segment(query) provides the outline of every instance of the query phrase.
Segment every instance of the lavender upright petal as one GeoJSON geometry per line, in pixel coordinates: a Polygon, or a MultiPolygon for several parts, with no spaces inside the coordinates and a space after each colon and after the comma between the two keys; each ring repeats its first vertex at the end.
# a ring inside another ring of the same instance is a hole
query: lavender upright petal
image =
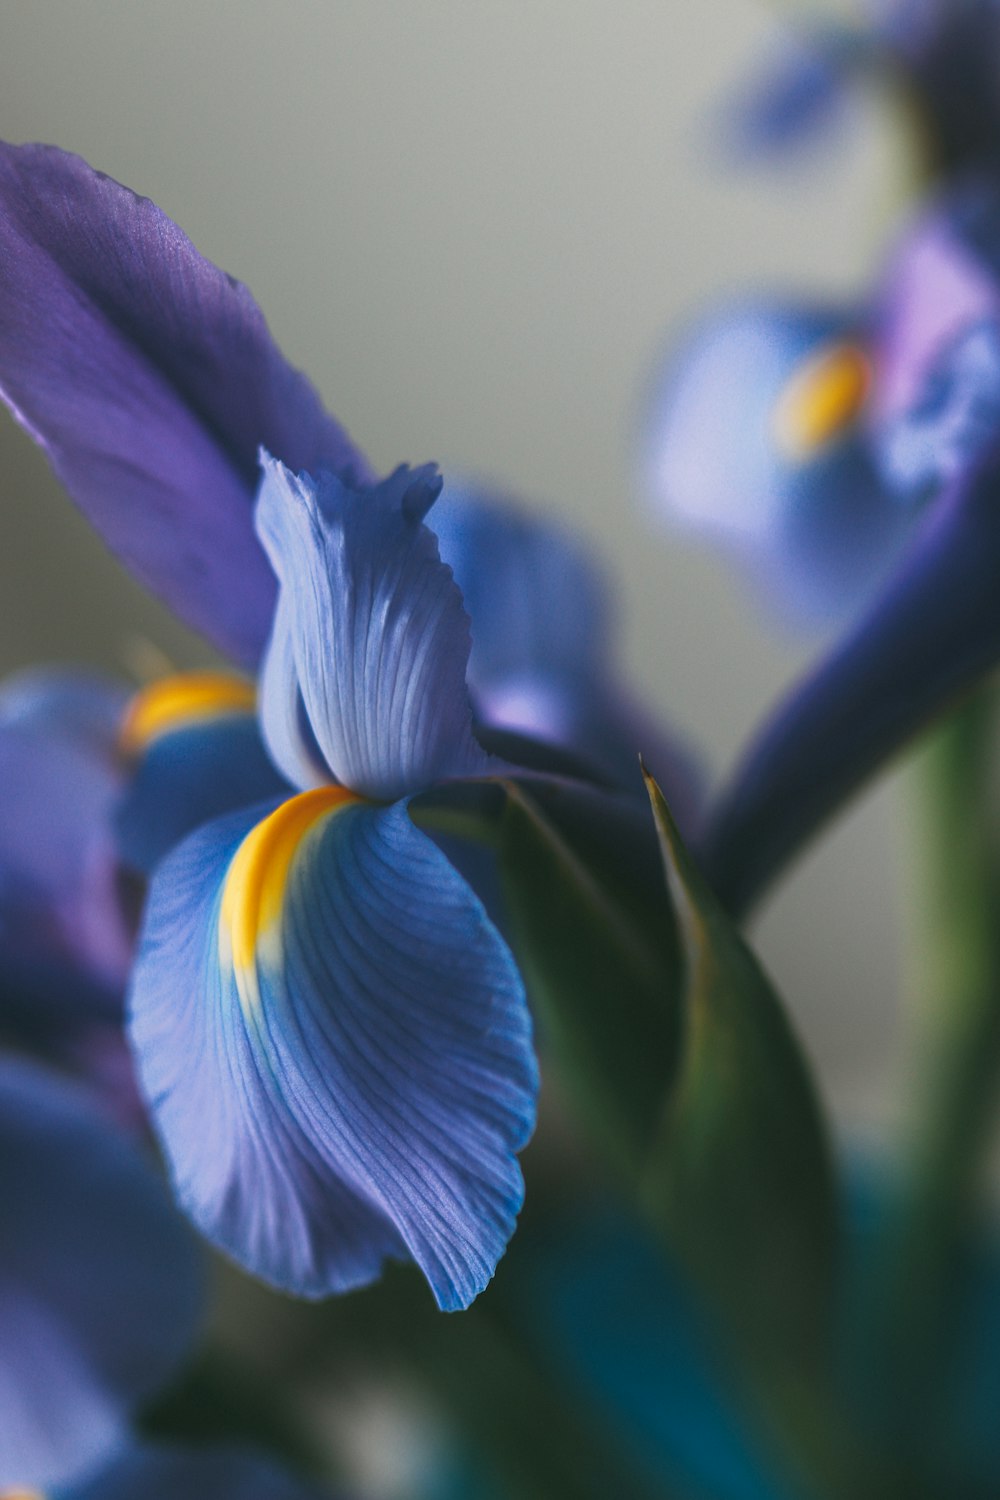
{"type": "Polygon", "coordinates": [[[367,465],[338,424],[325,414],[310,384],[284,361],[247,289],[200,256],[188,239],[158,208],[67,153],[46,146],[0,146],[0,397],[45,451],[72,497],[136,576],[243,665],[256,664],[269,628],[276,587],[252,526],[258,446],[264,444],[293,467],[327,468],[349,479],[367,479],[367,465]]]}
{"type": "Polygon", "coordinates": [[[262,723],[268,748],[289,780],[300,777],[311,759],[304,747],[290,760],[287,751],[310,730],[333,778],[363,795],[387,801],[425,789],[440,779],[487,772],[491,760],[474,740],[466,671],[470,648],[468,620],[449,568],[440,560],[436,540],[422,520],[441,487],[435,471],[401,469],[379,486],[356,492],[330,475],[295,475],[266,455],[257,516],[259,532],[279,578],[280,594],[275,631],[263,674],[262,723]],[[290,720],[296,706],[296,684],[306,720],[297,741],[290,720]]]}

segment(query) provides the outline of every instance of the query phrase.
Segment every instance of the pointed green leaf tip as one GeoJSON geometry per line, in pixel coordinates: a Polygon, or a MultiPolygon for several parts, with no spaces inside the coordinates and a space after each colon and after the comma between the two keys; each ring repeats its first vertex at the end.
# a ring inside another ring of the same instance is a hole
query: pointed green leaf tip
{"type": "Polygon", "coordinates": [[[642,1184],[646,1203],[669,1244],[691,1270],[744,1354],[763,1361],[815,1366],[823,1357],[831,1308],[836,1237],[835,1191],[824,1125],[806,1065],[780,1003],[762,969],[686,851],[660,789],[644,769],[680,943],[682,968],[680,1057],[642,1184]]]}

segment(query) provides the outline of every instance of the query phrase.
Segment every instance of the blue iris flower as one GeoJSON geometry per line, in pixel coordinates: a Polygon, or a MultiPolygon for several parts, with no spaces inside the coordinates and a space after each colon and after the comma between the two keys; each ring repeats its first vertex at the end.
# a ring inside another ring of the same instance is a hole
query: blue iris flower
{"type": "Polygon", "coordinates": [[[313,480],[265,457],[257,524],[279,580],[278,607],[261,677],[261,724],[273,758],[300,795],[210,823],[167,857],[153,878],[132,986],[132,1035],[141,1073],[181,1201],[207,1235],[255,1273],[293,1292],[316,1297],[372,1281],[388,1257],[417,1261],[442,1308],[464,1306],[486,1285],[514,1227],[523,1192],[516,1156],[533,1127],[537,1079],[524,989],[511,955],[471,889],[407,813],[408,797],[444,778],[488,775],[494,765],[473,738],[465,671],[470,639],[460,594],[423,519],[440,486],[431,470],[400,470],[381,486],[356,491],[329,474],[313,480]]]}
{"type": "Polygon", "coordinates": [[[1000,165],[1000,10],[997,0],[870,0],[867,17],[861,25],[829,20],[799,19],[780,52],[771,57],[727,111],[727,137],[740,155],[771,156],[816,140],[844,115],[852,84],[872,80],[894,90],[913,118],[927,167],[938,174],[954,176],[974,171],[995,172],[1000,165]]]}
{"type": "Polygon", "coordinates": [[[731,306],[705,318],[676,352],[671,351],[654,377],[645,405],[640,458],[642,487],[654,512],[674,529],[686,530],[725,550],[743,568],[772,608],[800,624],[849,618],[879,590],[918,520],[918,507],[906,505],[884,484],[869,425],[881,353],[870,313],[762,298],[731,306]]]}
{"type": "Polygon", "coordinates": [[[130,1141],[96,1106],[84,1088],[29,1062],[0,1055],[0,1199],[3,1205],[3,1232],[0,1236],[0,1487],[42,1488],[70,1483],[112,1457],[126,1440],[130,1415],[169,1379],[187,1356],[201,1322],[203,1293],[199,1248],[162,1184],[130,1141]]]}
{"type": "Polygon", "coordinates": [[[918,730],[980,680],[1000,659],[1000,361],[1000,203],[989,185],[969,184],[934,203],[904,233],[881,279],[868,314],[875,360],[866,404],[869,454],[887,500],[909,518],[909,533],[882,582],[827,654],[765,724],[714,810],[705,836],[704,854],[716,886],[735,911],[747,908],[792,855],[852,790],[918,730]]]}
{"type": "Polygon", "coordinates": [[[286,784],[268,760],[258,729],[251,684],[225,674],[188,674],[163,680],[131,698],[125,685],[83,669],[41,668],[22,672],[0,684],[0,777],[5,791],[0,807],[0,1038],[59,1065],[90,1084],[123,1124],[142,1126],[144,1115],[122,1029],[124,998],[134,944],[135,913],[141,894],[141,878],[167,849],[209,817],[280,791],[286,784]]]}
{"type": "MultiPolygon", "coordinates": [[[[523,1187],[515,1157],[531,1130],[537,1079],[523,989],[509,952],[466,882],[408,816],[406,799],[439,780],[495,770],[474,737],[465,672],[470,643],[460,595],[423,521],[438,486],[424,471],[400,472],[382,483],[303,378],[284,362],[247,290],[206,261],[155,205],[52,148],[0,146],[0,391],[14,415],[43,448],[74,499],[135,573],[236,662],[261,673],[261,728],[277,773],[301,795],[209,822],[156,867],[132,993],[132,1032],[144,1081],[182,1199],[203,1230],[244,1264],[281,1286],[313,1296],[372,1280],[387,1256],[418,1261],[442,1306],[464,1306],[485,1284],[512,1230],[523,1187]],[[267,462],[254,530],[259,448],[276,456],[267,462]]],[[[150,868],[178,828],[147,838],[152,795],[118,819],[132,864],[150,868]]],[[[179,787],[188,757],[164,750],[158,760],[179,787]]]]}

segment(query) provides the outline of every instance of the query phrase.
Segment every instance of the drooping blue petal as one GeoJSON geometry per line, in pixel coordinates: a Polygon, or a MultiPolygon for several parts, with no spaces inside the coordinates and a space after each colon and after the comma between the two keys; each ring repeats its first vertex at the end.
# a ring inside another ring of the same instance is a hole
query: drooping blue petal
{"type": "Polygon", "coordinates": [[[160,865],[151,887],[131,995],[131,1027],[139,1068],[182,1204],[209,1237],[255,1274],[301,1296],[320,1296],[371,1282],[387,1258],[415,1259],[444,1308],[464,1306],[486,1285],[512,1232],[523,1189],[515,1155],[531,1132],[537,1081],[524,990],[510,954],[467,885],[430,840],[413,827],[404,804],[378,809],[336,788],[323,788],[278,806],[221,819],[189,838],[160,865]]]}
{"type": "Polygon", "coordinates": [[[648,403],[641,459],[644,488],[655,511],[667,522],[702,536],[725,549],[752,574],[771,604],[800,618],[817,619],[847,615],[872,596],[914,524],[914,512],[897,503],[881,483],[862,420],[868,391],[868,359],[856,318],[821,308],[754,301],[709,318],[658,374],[648,403]]]}
{"type": "Polygon", "coordinates": [[[120,857],[131,870],[148,876],[160,859],[189,833],[222,814],[259,803],[290,790],[266,753],[255,714],[247,712],[222,715],[184,724],[153,738],[135,763],[125,789],[117,803],[114,820],[120,857]]]}
{"type": "Polygon", "coordinates": [[[884,594],[806,678],[791,692],[754,740],[714,811],[703,848],[707,872],[721,898],[737,913],[746,910],[824,821],[877,768],[1000,661],[1000,455],[995,451],[974,473],[961,475],[925,513],[918,534],[884,594]]]}
{"type": "Polygon", "coordinates": [[[645,795],[639,772],[639,754],[671,790],[666,793],[687,827],[691,826],[700,797],[700,778],[693,755],[620,687],[611,651],[612,623],[604,580],[595,564],[571,535],[491,492],[448,481],[428,520],[438,539],[442,560],[451,567],[471,620],[472,645],[467,675],[479,727],[508,731],[566,749],[583,765],[645,795]]]}
{"type": "Polygon", "coordinates": [[[127,1139],[98,1112],[77,1087],[35,1065],[0,1059],[0,1197],[4,1226],[0,1241],[0,1486],[48,1487],[88,1471],[120,1445],[129,1415],[175,1372],[192,1343],[201,1316],[202,1290],[198,1249],[161,1183],[127,1139]]]}
{"type": "Polygon", "coordinates": [[[201,257],[180,230],[154,205],[65,153],[43,146],[0,147],[0,393],[17,419],[44,449],[75,501],[136,576],[240,663],[254,665],[266,640],[274,597],[274,580],[251,527],[260,443],[295,468],[327,468],[354,480],[368,479],[367,466],[339,426],[324,413],[312,387],[282,359],[248,290],[201,257]]]}
{"type": "Polygon", "coordinates": [[[55,1492],[51,1500],[322,1500],[328,1493],[300,1480],[275,1465],[269,1458],[229,1446],[189,1448],[178,1448],[156,1445],[132,1446],[84,1482],[55,1492]]]}
{"type": "Polygon", "coordinates": [[[459,591],[423,518],[441,488],[434,471],[399,469],[390,479],[366,491],[351,490],[333,476],[296,475],[265,454],[257,514],[257,526],[280,583],[278,617],[262,680],[262,727],[273,758],[290,782],[300,776],[308,751],[295,720],[300,700],[311,733],[334,779],[364,795],[387,801],[424,789],[443,778],[483,774],[491,762],[473,739],[466,673],[470,631],[459,591]],[[290,758],[287,747],[297,742],[300,751],[290,758]]]}

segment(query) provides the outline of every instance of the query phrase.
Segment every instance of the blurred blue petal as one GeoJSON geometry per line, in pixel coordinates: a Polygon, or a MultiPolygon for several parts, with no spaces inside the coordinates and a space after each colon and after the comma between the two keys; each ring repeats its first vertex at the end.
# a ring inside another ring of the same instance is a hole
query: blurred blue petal
{"type": "Polygon", "coordinates": [[[700,777],[693,755],[620,688],[610,647],[612,633],[605,584],[596,565],[570,534],[537,518],[505,498],[471,486],[447,482],[428,522],[438,539],[442,560],[451,567],[471,620],[472,646],[467,675],[479,726],[523,735],[570,751],[584,764],[645,796],[638,767],[640,753],[657,776],[682,822],[691,827],[700,798],[700,777]]]}
{"type": "Polygon", "coordinates": [[[158,861],[190,832],[222,814],[250,806],[290,790],[266,753],[255,712],[234,710],[179,721],[149,737],[139,751],[114,813],[120,859],[131,869],[148,876],[158,861]]]}
{"type": "Polygon", "coordinates": [[[863,421],[870,377],[866,338],[859,332],[861,318],[817,307],[756,300],[709,317],[659,372],[648,400],[641,454],[643,485],[652,507],[663,520],[722,545],[756,580],[773,606],[805,620],[845,616],[872,597],[914,524],[914,513],[896,502],[881,483],[863,421]]]}
{"type": "Polygon", "coordinates": [[[897,103],[905,106],[926,170],[952,178],[972,170],[995,169],[1000,159],[1000,13],[996,0],[868,0],[860,24],[850,25],[798,16],[774,55],[742,89],[726,113],[725,136],[735,154],[747,158],[785,155],[818,139],[842,113],[850,84],[871,81],[890,90],[897,103]]]}
{"type": "Polygon", "coordinates": [[[728,102],[722,118],[723,144],[738,161],[771,158],[792,150],[800,151],[825,137],[845,115],[851,76],[867,53],[862,38],[850,29],[830,25],[805,27],[788,32],[728,102]]]}
{"type": "Polygon", "coordinates": [[[369,477],[367,466],[337,423],[325,415],[311,386],[283,360],[248,290],[201,257],[180,230],[148,200],[137,196],[77,158],[49,147],[0,145],[0,394],[18,421],[43,448],[75,501],[136,576],[235,659],[252,666],[264,645],[273,609],[274,580],[250,524],[260,443],[294,467],[325,468],[361,482],[369,477]]]}
{"type": "Polygon", "coordinates": [[[82,750],[90,750],[97,759],[112,762],[116,758],[118,733],[128,698],[128,689],[120,682],[103,674],[82,668],[59,666],[40,666],[18,671],[0,682],[0,727],[12,726],[44,731],[67,739],[82,750]]]}
{"type": "Polygon", "coordinates": [[[879,454],[887,486],[902,494],[931,495],[975,465],[1000,436],[1000,322],[977,324],[960,334],[933,369],[923,399],[887,429],[880,439],[879,454]]]}
{"type": "Polygon", "coordinates": [[[580,544],[553,524],[546,524],[497,495],[447,481],[427,523],[438,538],[441,558],[452,568],[472,623],[472,646],[469,662],[469,685],[477,696],[487,698],[494,684],[533,673],[566,687],[570,696],[584,691],[590,677],[608,672],[611,621],[603,578],[580,544]]]}
{"type": "Polygon", "coordinates": [[[51,1500],[321,1500],[330,1493],[295,1478],[263,1456],[232,1447],[201,1447],[194,1449],[144,1445],[129,1448],[87,1480],[55,1492],[51,1500]]]}
{"type": "Polygon", "coordinates": [[[201,1268],[196,1246],[161,1183],[131,1145],[72,1084],[33,1065],[0,1058],[0,1201],[3,1205],[3,1233],[0,1239],[0,1485],[47,1486],[64,1482],[106,1457],[120,1443],[128,1416],[175,1372],[189,1350],[200,1320],[202,1304],[201,1268]]]}
{"type": "MultiPolygon", "coordinates": [[[[40,1024],[53,1015],[116,1014],[129,962],[130,942],[117,887],[117,857],[111,821],[121,777],[106,743],[77,719],[66,727],[50,701],[37,700],[31,711],[14,712],[13,695],[0,694],[0,932],[0,966],[8,1019],[15,1001],[22,1011],[21,1021],[29,1025],[34,1011],[40,1024]]],[[[73,702],[71,714],[85,713],[85,704],[73,702]]]]}
{"type": "Polygon", "coordinates": [[[352,491],[331,475],[295,475],[265,455],[257,516],[258,529],[279,580],[277,617],[262,680],[262,725],[271,755],[290,781],[300,772],[305,750],[289,760],[288,744],[302,744],[302,731],[295,721],[299,696],[311,732],[333,778],[362,794],[387,801],[424,789],[440,779],[485,773],[491,762],[473,739],[466,675],[470,636],[461,596],[423,519],[441,488],[433,469],[401,470],[368,491],[352,491]]]}
{"type": "Polygon", "coordinates": [[[442,1308],[465,1306],[487,1283],[513,1229],[523,1187],[514,1154],[531,1133],[537,1080],[524,992],[511,956],[469,888],[431,841],[413,827],[404,804],[379,809],[329,787],[281,804],[267,824],[260,809],[222,819],[192,836],[159,867],[152,884],[131,995],[131,1030],[141,1074],[181,1201],[204,1233],[257,1275],[300,1295],[319,1296],[368,1283],[389,1257],[417,1261],[442,1308]]]}
{"type": "Polygon", "coordinates": [[[880,276],[872,301],[872,339],[877,352],[877,377],[871,393],[871,426],[876,434],[895,425],[923,402],[939,365],[966,332],[1000,319],[1000,199],[994,186],[984,181],[973,181],[933,199],[903,231],[880,276]]]}

